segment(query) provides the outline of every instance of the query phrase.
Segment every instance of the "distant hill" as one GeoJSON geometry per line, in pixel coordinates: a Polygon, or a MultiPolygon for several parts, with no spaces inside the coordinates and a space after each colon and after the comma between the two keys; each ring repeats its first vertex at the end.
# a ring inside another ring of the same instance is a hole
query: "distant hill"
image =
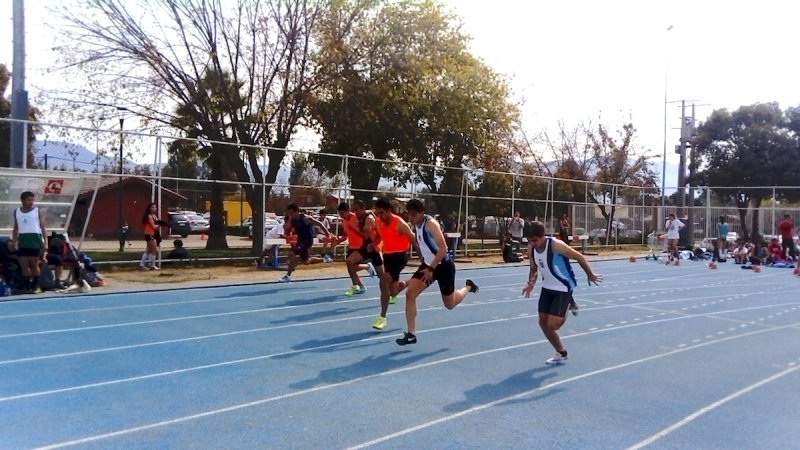
{"type": "MultiPolygon", "coordinates": [[[[33,149],[35,162],[39,167],[44,168],[45,164],[45,155],[47,155],[47,163],[48,169],[61,169],[69,171],[76,171],[93,172],[102,171],[106,167],[115,167],[116,163],[114,157],[99,156],[82,145],[61,141],[42,141],[38,140],[33,143],[33,149]]],[[[127,160],[125,164],[130,164],[127,160]]]]}

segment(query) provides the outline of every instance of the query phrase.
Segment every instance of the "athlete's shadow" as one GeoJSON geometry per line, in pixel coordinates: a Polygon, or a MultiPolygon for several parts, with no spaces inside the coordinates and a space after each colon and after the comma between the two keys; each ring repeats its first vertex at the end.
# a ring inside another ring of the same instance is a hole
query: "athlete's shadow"
{"type": "Polygon", "coordinates": [[[221,295],[214,297],[219,299],[248,297],[271,296],[283,292],[289,292],[296,289],[300,289],[300,286],[294,287],[289,285],[283,284],[281,285],[275,285],[261,289],[250,291],[235,291],[228,293],[225,295],[221,295]]]}
{"type": "Polygon", "coordinates": [[[279,307],[296,306],[303,306],[316,304],[329,303],[335,302],[340,296],[334,295],[328,295],[326,296],[320,296],[311,298],[309,297],[305,297],[301,299],[289,300],[279,305],[274,305],[279,307]]]}
{"type": "Polygon", "coordinates": [[[369,305],[371,306],[365,306],[361,308],[355,308],[339,307],[331,309],[326,309],[323,311],[317,311],[299,315],[289,316],[280,320],[271,321],[273,324],[300,323],[319,320],[347,314],[352,312],[353,313],[363,310],[374,310],[375,306],[369,305]]]}
{"type": "Polygon", "coordinates": [[[382,374],[395,369],[413,364],[423,359],[432,357],[449,349],[443,348],[432,352],[423,353],[408,351],[396,351],[386,354],[370,356],[347,366],[337,367],[321,370],[317,378],[298,382],[289,386],[295,389],[307,389],[322,385],[334,384],[360,378],[382,374]]]}
{"type": "Polygon", "coordinates": [[[274,359],[286,359],[297,356],[306,350],[316,352],[329,353],[333,351],[350,350],[356,348],[360,348],[379,344],[383,344],[382,340],[377,338],[375,332],[361,332],[353,334],[337,336],[327,339],[312,339],[291,347],[297,352],[274,356],[274,359]]]}
{"type": "MultiPolygon", "coordinates": [[[[544,381],[557,375],[552,367],[540,367],[516,374],[495,384],[490,383],[478,386],[464,393],[466,398],[462,401],[450,404],[444,407],[445,412],[459,412],[473,407],[482,405],[534,390],[542,385],[544,381]]],[[[560,389],[549,389],[537,395],[530,394],[519,399],[513,398],[499,404],[509,404],[541,398],[555,393],[560,389]]]]}

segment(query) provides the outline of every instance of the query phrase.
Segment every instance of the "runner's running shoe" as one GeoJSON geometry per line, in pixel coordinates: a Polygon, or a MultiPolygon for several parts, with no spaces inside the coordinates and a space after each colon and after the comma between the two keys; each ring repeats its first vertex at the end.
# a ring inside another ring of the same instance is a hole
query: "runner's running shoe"
{"type": "Polygon", "coordinates": [[[563,350],[563,353],[559,352],[557,352],[550,358],[546,360],[546,364],[550,365],[554,365],[561,364],[566,360],[568,359],[567,352],[563,350]]]}
{"type": "Polygon", "coordinates": [[[379,330],[383,330],[386,326],[387,322],[386,318],[381,316],[377,316],[372,326],[375,329],[379,330]]]}
{"type": "Polygon", "coordinates": [[[407,332],[405,332],[402,338],[400,338],[396,339],[396,343],[399,345],[403,346],[411,344],[415,344],[417,343],[417,339],[415,335],[407,332]]]}

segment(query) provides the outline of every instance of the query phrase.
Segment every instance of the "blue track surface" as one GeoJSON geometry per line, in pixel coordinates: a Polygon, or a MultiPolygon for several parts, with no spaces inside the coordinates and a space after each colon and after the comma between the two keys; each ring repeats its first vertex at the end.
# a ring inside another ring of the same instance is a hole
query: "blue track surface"
{"type": "Polygon", "coordinates": [[[378,310],[376,279],[367,279],[367,295],[345,297],[345,279],[47,299],[0,303],[0,449],[70,447],[92,449],[125,448],[238,449],[334,448],[522,448],[799,448],[800,427],[800,279],[788,269],[765,268],[759,274],[725,263],[716,271],[691,261],[674,268],[651,262],[593,262],[606,281],[598,287],[587,287],[584,274],[575,266],[580,283],[575,298],[581,306],[579,317],[570,317],[561,332],[571,359],[555,368],[543,363],[553,353],[538,327],[536,300],[519,297],[528,272],[524,266],[459,271],[457,285],[469,277],[482,288],[451,312],[443,308],[435,286],[419,299],[418,344],[401,348],[393,342],[405,327],[402,298],[390,308],[388,329],[377,333],[370,326],[378,310]]]}

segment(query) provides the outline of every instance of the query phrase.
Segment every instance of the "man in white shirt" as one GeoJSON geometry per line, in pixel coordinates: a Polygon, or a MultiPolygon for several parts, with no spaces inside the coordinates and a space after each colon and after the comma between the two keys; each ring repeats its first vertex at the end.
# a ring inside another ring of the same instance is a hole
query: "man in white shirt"
{"type": "Polygon", "coordinates": [[[518,253],[520,252],[521,245],[524,229],[524,220],[522,219],[519,211],[516,211],[508,226],[508,230],[515,244],[515,248],[514,251],[518,253]]]}
{"type": "Polygon", "coordinates": [[[665,229],[667,234],[669,256],[666,264],[674,263],[675,266],[679,265],[680,257],[678,253],[677,244],[680,237],[680,230],[686,225],[676,218],[675,214],[669,214],[668,218],[665,225],[665,229]]]}
{"type": "Polygon", "coordinates": [[[282,224],[272,228],[265,233],[264,244],[261,256],[256,261],[256,268],[262,268],[272,266],[277,266],[277,262],[274,258],[276,253],[275,251],[280,245],[267,245],[267,241],[271,239],[280,239],[284,237],[284,228],[282,224]],[[272,260],[266,261],[268,256],[272,260]]]}
{"type": "Polygon", "coordinates": [[[327,216],[326,211],[320,211],[318,220],[323,225],[325,232],[321,229],[315,229],[315,234],[320,243],[322,243],[322,248],[321,252],[323,257],[324,262],[332,262],[334,254],[333,252],[336,240],[335,236],[326,234],[325,231],[330,232],[331,224],[330,220],[327,216]]]}

